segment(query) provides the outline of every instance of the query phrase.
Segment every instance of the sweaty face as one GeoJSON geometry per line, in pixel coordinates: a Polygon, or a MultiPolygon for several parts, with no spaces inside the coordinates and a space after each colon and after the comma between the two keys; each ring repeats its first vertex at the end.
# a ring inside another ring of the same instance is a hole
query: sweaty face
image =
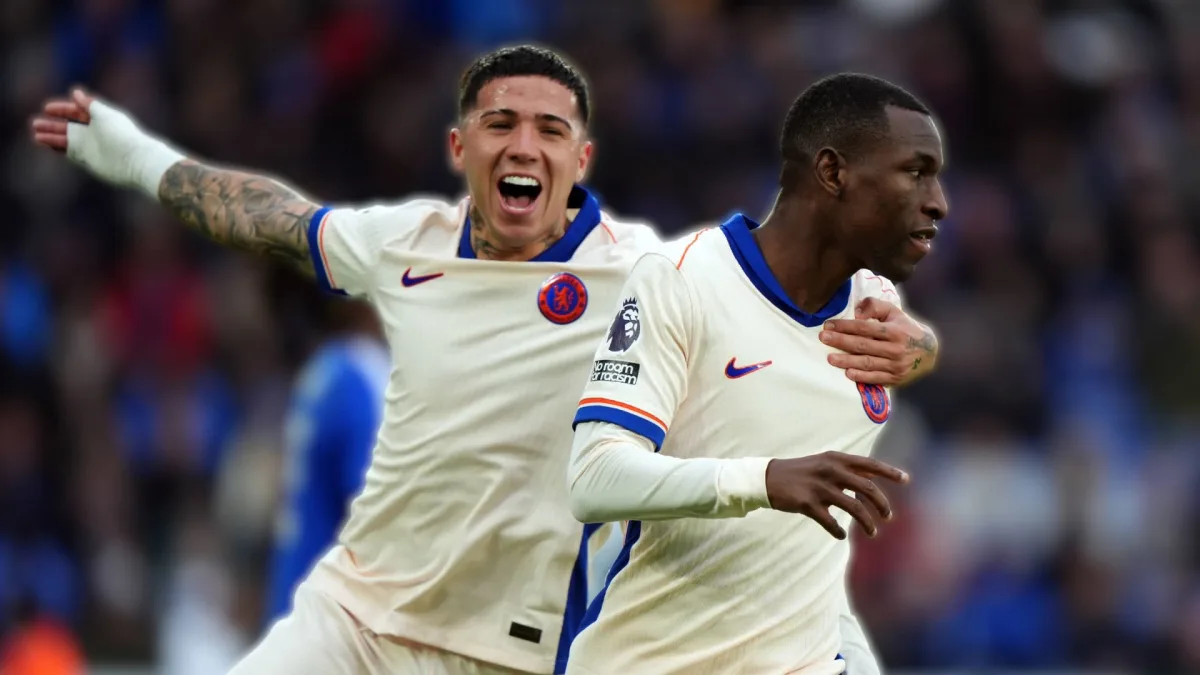
{"type": "Polygon", "coordinates": [[[450,148],[454,168],[464,175],[474,208],[481,214],[490,239],[504,249],[514,252],[536,245],[561,231],[566,221],[567,199],[574,184],[583,179],[591,152],[591,144],[586,139],[575,95],[560,83],[542,76],[518,76],[493,79],[480,90],[474,107],[450,134],[450,148]]]}
{"type": "Polygon", "coordinates": [[[919,112],[889,106],[887,112],[890,128],[887,138],[849,163],[847,177],[846,210],[842,233],[848,238],[844,245],[859,257],[865,267],[892,280],[903,281],[911,275],[916,265],[930,250],[936,230],[936,222],[947,217],[948,206],[938,177],[943,165],[943,150],[940,135],[932,118],[919,112]]]}

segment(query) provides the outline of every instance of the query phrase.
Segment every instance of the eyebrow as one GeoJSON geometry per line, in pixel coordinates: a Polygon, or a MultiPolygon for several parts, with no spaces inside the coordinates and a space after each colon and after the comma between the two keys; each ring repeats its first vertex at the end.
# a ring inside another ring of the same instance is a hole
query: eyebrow
{"type": "Polygon", "coordinates": [[[940,162],[933,154],[923,151],[917,150],[915,154],[916,159],[927,166],[944,169],[944,163],[940,162]]]}
{"type": "MultiPolygon", "coordinates": [[[[559,116],[548,113],[539,113],[534,116],[536,120],[558,123],[563,125],[573,130],[572,124],[567,120],[559,116]]],[[[503,108],[499,109],[491,109],[483,112],[480,116],[481,118],[496,114],[508,117],[519,117],[518,113],[512,109],[503,108]]]]}

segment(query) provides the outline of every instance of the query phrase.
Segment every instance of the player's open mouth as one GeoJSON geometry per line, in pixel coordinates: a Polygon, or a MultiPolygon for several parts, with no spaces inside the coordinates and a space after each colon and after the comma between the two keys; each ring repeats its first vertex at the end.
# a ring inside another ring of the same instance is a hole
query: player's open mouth
{"type": "Polygon", "coordinates": [[[936,235],[937,230],[934,226],[930,228],[923,228],[910,233],[910,240],[923,254],[931,251],[932,241],[936,235]]]}
{"type": "Polygon", "coordinates": [[[530,176],[510,174],[502,177],[498,182],[498,188],[501,206],[504,211],[513,215],[522,215],[530,213],[534,208],[542,189],[540,181],[530,176]]]}

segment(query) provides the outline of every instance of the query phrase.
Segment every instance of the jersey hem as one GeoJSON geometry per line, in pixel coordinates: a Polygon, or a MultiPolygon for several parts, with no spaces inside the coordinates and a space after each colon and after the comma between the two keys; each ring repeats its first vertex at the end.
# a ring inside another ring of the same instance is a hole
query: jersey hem
{"type": "Polygon", "coordinates": [[[400,613],[377,607],[363,606],[339,592],[340,582],[327,571],[323,571],[320,563],[305,583],[328,598],[353,616],[363,628],[382,638],[395,638],[415,642],[427,647],[489,664],[517,670],[534,675],[555,675],[557,654],[555,650],[543,657],[526,656],[503,649],[482,644],[471,629],[432,628],[419,625],[418,620],[400,613]],[[381,610],[385,613],[382,620],[373,620],[380,616],[381,610]]]}

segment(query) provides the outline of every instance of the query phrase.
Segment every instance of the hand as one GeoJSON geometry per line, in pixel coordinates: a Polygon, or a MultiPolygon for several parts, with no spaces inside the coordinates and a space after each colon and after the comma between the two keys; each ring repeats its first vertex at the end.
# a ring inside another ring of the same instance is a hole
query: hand
{"type": "Polygon", "coordinates": [[[838,524],[828,509],[835,506],[845,511],[858,521],[868,535],[873,538],[877,532],[876,520],[889,521],[893,516],[887,497],[871,478],[883,478],[904,485],[910,480],[907,473],[872,458],[836,452],[826,452],[818,455],[791,459],[775,459],[768,464],[766,474],[766,488],[768,499],[773,509],[807,516],[818,522],[838,540],[845,539],[846,533],[838,524]],[[846,494],[845,490],[854,491],[856,498],[846,494]]]}
{"type": "Polygon", "coordinates": [[[910,317],[895,305],[877,298],[867,298],[856,307],[856,319],[831,320],[826,323],[819,337],[823,343],[846,352],[828,355],[829,364],[846,370],[847,377],[859,383],[889,386],[902,386],[910,384],[934,370],[939,348],[936,337],[931,329],[910,317]]]}
{"type": "Polygon", "coordinates": [[[137,187],[156,200],[161,179],[168,168],[183,159],[183,155],[160,140],[143,132],[128,114],[76,88],[67,99],[52,99],[44,105],[43,112],[32,121],[32,135],[35,142],[58,152],[65,153],[70,160],[86,168],[98,178],[115,185],[137,187]]]}
{"type": "Polygon", "coordinates": [[[95,99],[79,88],[72,90],[69,99],[56,99],[46,102],[43,109],[43,114],[35,118],[32,123],[33,138],[35,142],[58,152],[66,152],[68,148],[68,122],[73,121],[82,124],[89,124],[91,120],[90,108],[95,99]]]}

